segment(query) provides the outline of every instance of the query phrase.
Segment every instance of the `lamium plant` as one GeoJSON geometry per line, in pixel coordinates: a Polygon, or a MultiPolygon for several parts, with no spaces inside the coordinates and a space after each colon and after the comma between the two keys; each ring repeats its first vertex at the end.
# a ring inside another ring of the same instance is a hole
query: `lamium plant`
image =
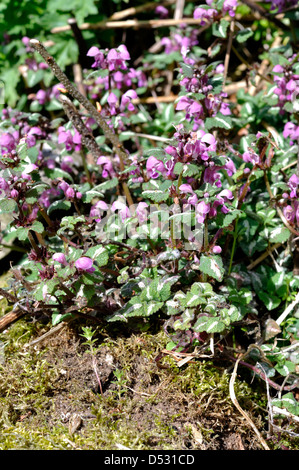
{"type": "MultiPolygon", "coordinates": [[[[140,69],[132,66],[129,48],[124,43],[107,50],[92,44],[85,56],[92,61],[80,88],[75,86],[41,42],[35,39],[23,38],[33,69],[49,72],[57,80],[31,94],[31,111],[26,112],[5,107],[2,112],[0,151],[0,212],[11,217],[1,234],[1,246],[25,250],[24,258],[14,268],[11,283],[5,292],[8,300],[30,317],[46,314],[53,325],[77,317],[122,329],[125,324],[146,328],[156,320],[170,338],[167,347],[186,352],[195,349],[230,358],[229,348],[238,332],[254,345],[246,365],[261,377],[289,393],[298,386],[299,351],[298,315],[284,315],[289,305],[298,306],[299,268],[298,254],[299,220],[298,188],[299,90],[298,51],[290,44],[265,53],[269,68],[262,90],[249,94],[241,88],[230,101],[227,84],[229,47],[224,58],[220,53],[226,43],[241,45],[252,37],[252,31],[242,28],[236,19],[239,3],[235,0],[207,1],[193,9],[192,18],[199,20],[197,25],[172,29],[168,37],[161,38],[162,55],[174,76],[177,94],[171,103],[154,102],[156,108],[144,106],[155,79],[153,71],[163,68],[156,55],[146,56],[140,69]],[[208,30],[213,43],[209,51],[199,48],[199,35],[208,30]]],[[[272,2],[275,11],[281,12],[295,2],[272,2]]],[[[248,88],[254,80],[251,68],[246,78],[248,88]]],[[[161,7],[156,13],[165,17],[167,11],[161,7]]]]}

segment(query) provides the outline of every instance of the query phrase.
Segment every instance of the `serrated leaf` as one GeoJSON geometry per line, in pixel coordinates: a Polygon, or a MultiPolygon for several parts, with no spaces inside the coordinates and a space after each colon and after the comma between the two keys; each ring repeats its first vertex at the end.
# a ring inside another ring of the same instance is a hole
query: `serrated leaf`
{"type": "Polygon", "coordinates": [[[200,260],[199,269],[205,274],[216,279],[218,282],[222,281],[224,273],[223,263],[221,257],[219,256],[209,256],[201,255],[200,260]]]}
{"type": "Polygon", "coordinates": [[[207,323],[207,327],[205,331],[208,333],[219,333],[225,330],[227,326],[226,326],[224,322],[221,321],[217,318],[209,318],[207,323]]]}
{"type": "Polygon", "coordinates": [[[244,42],[251,37],[254,33],[251,28],[244,28],[244,29],[238,32],[235,38],[236,38],[237,42],[242,43],[244,42]]]}
{"type": "Polygon", "coordinates": [[[198,295],[199,294],[194,294],[190,292],[188,292],[186,296],[186,305],[188,308],[193,307],[195,307],[201,304],[206,303],[206,299],[205,298],[198,295]]]}
{"type": "Polygon", "coordinates": [[[174,322],[173,326],[174,330],[185,330],[190,328],[191,326],[191,322],[194,318],[194,309],[190,309],[190,308],[185,310],[179,319],[174,322]]]}
{"type": "Polygon", "coordinates": [[[148,198],[157,203],[165,201],[169,198],[169,193],[161,190],[147,190],[142,193],[143,198],[148,198]]]}
{"type": "Polygon", "coordinates": [[[242,211],[237,209],[230,209],[230,211],[226,214],[225,214],[221,212],[217,214],[216,221],[218,226],[222,228],[229,227],[227,226],[231,225],[234,220],[242,214],[242,211]]]}
{"type": "Polygon", "coordinates": [[[49,215],[51,213],[55,210],[66,210],[66,211],[70,209],[72,204],[71,203],[70,201],[66,200],[58,200],[60,201],[54,201],[49,207],[47,211],[49,215]]]}
{"type": "Polygon", "coordinates": [[[292,373],[295,372],[296,368],[296,365],[292,362],[287,360],[282,364],[277,364],[275,367],[276,370],[283,376],[287,376],[292,373]]]}
{"type": "Polygon", "coordinates": [[[144,308],[145,316],[149,316],[155,313],[161,309],[164,305],[164,302],[150,301],[144,305],[144,308]]]}
{"type": "Polygon", "coordinates": [[[273,294],[270,295],[269,293],[262,291],[258,291],[257,294],[260,299],[265,305],[268,310],[272,310],[276,308],[280,305],[281,301],[282,300],[273,294]]]}
{"type": "Polygon", "coordinates": [[[89,203],[95,198],[101,198],[103,197],[103,193],[98,191],[92,190],[90,190],[83,194],[82,199],[83,202],[85,203],[89,203]]]}
{"type": "Polygon", "coordinates": [[[193,75],[193,68],[190,66],[184,63],[180,63],[180,66],[182,70],[182,74],[186,77],[191,78],[193,75]]]}
{"type": "Polygon", "coordinates": [[[225,38],[227,34],[227,30],[229,26],[230,23],[227,20],[223,19],[218,23],[214,22],[212,26],[212,31],[214,36],[222,38],[225,38]]]}
{"type": "Polygon", "coordinates": [[[1,198],[0,201],[0,213],[10,213],[15,211],[17,206],[15,201],[13,199],[1,198]]]}
{"type": "Polygon", "coordinates": [[[67,172],[59,168],[49,169],[51,168],[45,168],[44,171],[45,171],[45,175],[52,180],[59,178],[65,179],[71,182],[73,182],[73,179],[71,175],[67,172]]]}
{"type": "Polygon", "coordinates": [[[95,260],[99,267],[105,266],[108,263],[109,257],[107,249],[101,245],[97,245],[91,248],[85,253],[85,257],[86,256],[94,260],[95,260]]]}
{"type": "Polygon", "coordinates": [[[221,128],[229,130],[232,126],[232,122],[230,117],[219,114],[218,113],[215,117],[207,118],[205,121],[205,127],[206,131],[210,131],[212,129],[217,128],[221,128]]]}
{"type": "Polygon", "coordinates": [[[44,231],[44,227],[42,223],[38,221],[34,221],[34,222],[30,228],[30,230],[32,230],[38,233],[42,233],[44,231]]]}
{"type": "Polygon", "coordinates": [[[286,226],[281,226],[273,229],[270,233],[269,237],[269,241],[272,243],[282,243],[286,242],[289,238],[291,234],[291,233],[286,226]]]}
{"type": "Polygon", "coordinates": [[[115,177],[102,183],[96,186],[91,190],[94,191],[98,191],[100,192],[112,189],[117,186],[118,186],[119,183],[118,178],[115,177]]]}

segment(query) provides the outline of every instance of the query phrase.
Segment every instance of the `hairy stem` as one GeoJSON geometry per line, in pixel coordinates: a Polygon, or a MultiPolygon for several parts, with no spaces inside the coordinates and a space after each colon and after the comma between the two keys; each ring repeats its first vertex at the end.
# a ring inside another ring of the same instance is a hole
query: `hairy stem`
{"type": "MultiPolygon", "coordinates": [[[[34,48],[43,58],[52,70],[54,74],[59,81],[71,95],[75,99],[87,110],[90,115],[96,122],[103,131],[105,136],[113,146],[114,151],[119,157],[120,168],[121,172],[125,170],[125,163],[127,159],[127,154],[122,145],[118,137],[109,126],[106,121],[88,99],[80,93],[80,91],[73,85],[65,74],[58,65],[52,56],[50,56],[45,48],[41,43],[41,42],[35,39],[31,39],[30,43],[34,48]]],[[[128,201],[129,206],[133,205],[132,197],[126,184],[125,185],[125,195],[128,201]]]]}

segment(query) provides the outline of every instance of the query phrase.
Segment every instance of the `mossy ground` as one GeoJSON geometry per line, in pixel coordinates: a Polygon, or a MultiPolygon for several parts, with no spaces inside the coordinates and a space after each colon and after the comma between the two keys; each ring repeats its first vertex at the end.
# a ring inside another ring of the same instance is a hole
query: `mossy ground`
{"type": "MultiPolygon", "coordinates": [[[[80,325],[67,326],[54,336],[35,346],[25,346],[48,328],[21,320],[0,336],[5,347],[0,368],[0,450],[17,449],[54,450],[65,449],[111,450],[124,446],[136,450],[149,450],[262,449],[258,438],[235,408],[229,397],[229,386],[230,372],[224,367],[216,367],[213,363],[200,359],[179,368],[175,360],[170,355],[161,360],[162,368],[157,366],[156,358],[167,342],[163,333],[143,333],[113,339],[99,332],[93,355],[81,335],[80,325]],[[79,415],[77,426],[72,424],[79,415]]],[[[260,384],[255,380],[251,385],[240,377],[235,386],[236,394],[240,404],[252,418],[262,433],[267,430],[267,398],[260,384]]],[[[272,449],[281,447],[274,441],[268,441],[272,449]]]]}
{"type": "MultiPolygon", "coordinates": [[[[93,354],[83,335],[82,322],[74,322],[34,346],[27,346],[30,342],[50,329],[49,325],[23,318],[0,335],[0,449],[69,450],[77,449],[92,450],[113,450],[125,446],[133,450],[253,450],[262,448],[259,439],[232,403],[229,394],[229,382],[232,370],[232,364],[202,358],[194,359],[181,367],[171,355],[165,355],[161,361],[156,360],[169,341],[163,332],[136,332],[122,336],[98,328],[95,333],[96,342],[93,346],[93,354]]],[[[267,399],[265,384],[242,369],[235,384],[235,390],[238,401],[265,438],[268,428],[267,399]]],[[[274,436],[268,442],[269,448],[280,449],[284,445],[291,449],[297,449],[299,443],[287,436],[274,436]]],[[[7,302],[3,299],[0,303],[0,316],[7,311],[7,302]]]]}

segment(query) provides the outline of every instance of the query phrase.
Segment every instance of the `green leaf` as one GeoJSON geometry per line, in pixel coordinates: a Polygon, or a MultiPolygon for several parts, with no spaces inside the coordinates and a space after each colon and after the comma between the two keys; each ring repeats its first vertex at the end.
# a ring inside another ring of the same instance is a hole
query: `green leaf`
{"type": "Polygon", "coordinates": [[[26,201],[29,204],[33,204],[35,203],[42,192],[49,188],[49,185],[45,183],[39,183],[32,188],[27,191],[25,195],[26,201]]]}
{"type": "Polygon", "coordinates": [[[45,168],[44,171],[45,171],[45,175],[52,180],[59,178],[62,178],[63,180],[67,180],[71,182],[73,182],[73,179],[71,175],[67,172],[59,168],[45,168]]]}
{"type": "Polygon", "coordinates": [[[222,281],[224,273],[223,263],[221,257],[216,255],[217,256],[211,256],[201,255],[200,260],[199,269],[205,274],[216,279],[218,282],[222,281]]]}
{"type": "Polygon", "coordinates": [[[282,300],[273,294],[270,295],[269,293],[262,291],[258,291],[257,294],[260,299],[265,305],[268,310],[272,310],[278,307],[282,300]]]}
{"type": "Polygon", "coordinates": [[[52,316],[52,326],[54,326],[65,320],[66,320],[72,317],[72,314],[70,313],[65,314],[57,313],[53,313],[52,316]]]}
{"type": "Polygon", "coordinates": [[[0,213],[10,213],[15,212],[15,211],[17,207],[16,203],[13,199],[9,199],[3,198],[4,199],[0,199],[0,213]]]}
{"type": "Polygon", "coordinates": [[[118,185],[119,183],[118,178],[115,177],[102,183],[96,186],[91,190],[93,191],[98,191],[100,192],[112,189],[118,185]]]}
{"type": "Polygon", "coordinates": [[[91,191],[88,191],[82,195],[82,201],[85,203],[89,203],[95,198],[101,198],[103,197],[103,193],[93,190],[89,190],[91,191]]]}
{"type": "Polygon", "coordinates": [[[194,318],[194,309],[186,309],[178,320],[175,321],[173,325],[174,330],[185,330],[190,329],[191,325],[191,322],[194,318]]]}
{"type": "Polygon", "coordinates": [[[29,229],[34,231],[38,233],[43,233],[44,229],[44,227],[42,223],[38,221],[34,221],[34,222],[30,228],[29,229]]]}
{"type": "Polygon", "coordinates": [[[281,364],[277,364],[275,367],[276,370],[283,376],[287,376],[292,373],[294,373],[296,369],[296,365],[292,362],[287,360],[281,364]]]}
{"type": "Polygon", "coordinates": [[[231,225],[234,220],[242,214],[242,211],[237,209],[230,208],[230,211],[226,214],[225,214],[221,212],[218,213],[216,219],[217,225],[222,228],[229,227],[227,226],[231,225]]]}
{"type": "Polygon", "coordinates": [[[236,38],[237,42],[242,43],[244,42],[251,37],[254,33],[251,28],[244,28],[244,29],[238,32],[235,38],[236,38]]]}
{"type": "Polygon", "coordinates": [[[228,28],[230,23],[227,20],[223,19],[218,23],[214,22],[212,26],[212,31],[214,36],[222,38],[226,38],[228,28]]]}
{"type": "Polygon", "coordinates": [[[150,199],[155,202],[159,203],[165,201],[169,198],[169,193],[161,190],[147,190],[142,193],[143,198],[146,198],[150,199]]]}
{"type": "Polygon", "coordinates": [[[217,128],[221,128],[229,130],[232,126],[232,122],[230,117],[222,115],[223,114],[218,113],[215,117],[207,118],[205,121],[205,127],[206,131],[210,131],[212,129],[217,128]]]}
{"type": "Polygon", "coordinates": [[[88,250],[85,254],[84,256],[90,257],[91,258],[95,260],[99,267],[105,266],[108,263],[109,257],[107,249],[105,248],[101,245],[96,245],[88,250]]]}
{"type": "Polygon", "coordinates": [[[290,237],[291,233],[288,229],[288,228],[284,226],[279,226],[281,227],[277,227],[272,230],[269,235],[269,241],[272,243],[283,243],[287,241],[290,237]]]}
{"type": "Polygon", "coordinates": [[[149,316],[155,313],[161,309],[164,305],[164,302],[150,301],[144,305],[144,308],[145,316],[149,316]]]}
{"type": "Polygon", "coordinates": [[[72,204],[71,203],[70,201],[66,200],[58,200],[60,201],[54,201],[49,207],[47,211],[49,215],[51,213],[55,210],[66,210],[66,211],[70,209],[72,204]]]}
{"type": "Polygon", "coordinates": [[[193,74],[193,68],[190,66],[186,64],[181,62],[180,64],[181,70],[182,68],[182,73],[185,77],[192,78],[193,74]]]}

